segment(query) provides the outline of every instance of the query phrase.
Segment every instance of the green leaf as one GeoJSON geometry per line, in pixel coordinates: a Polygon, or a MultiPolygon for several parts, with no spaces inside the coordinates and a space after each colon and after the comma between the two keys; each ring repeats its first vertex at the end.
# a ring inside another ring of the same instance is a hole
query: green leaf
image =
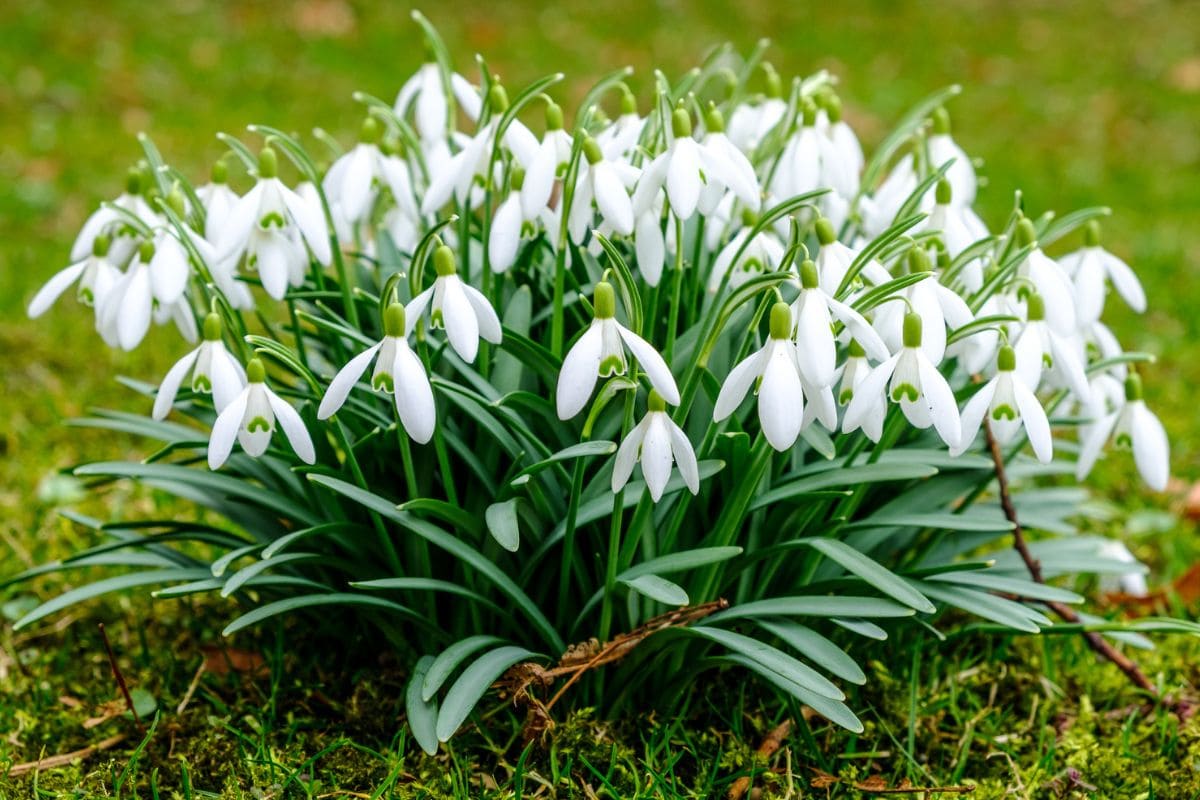
{"type": "Polygon", "coordinates": [[[478,517],[464,510],[461,506],[432,498],[417,498],[397,505],[397,509],[402,512],[412,512],[433,517],[450,524],[451,526],[477,537],[482,531],[478,517]]]}
{"type": "Polygon", "coordinates": [[[505,646],[491,651],[474,661],[459,677],[447,692],[438,715],[436,730],[438,740],[445,742],[456,732],[493,682],[497,680],[508,668],[519,662],[539,657],[536,653],[517,646],[505,646]]]}
{"type": "Polygon", "coordinates": [[[653,574],[644,574],[633,578],[618,578],[619,582],[639,593],[651,599],[669,606],[683,606],[689,603],[688,594],[679,585],[653,574]]]}
{"type": "Polygon", "coordinates": [[[610,440],[593,441],[583,442],[565,448],[527,467],[519,472],[510,483],[514,485],[519,485],[527,481],[529,477],[555,464],[575,459],[609,455],[617,450],[617,445],[610,440]]]}
{"type": "Polygon", "coordinates": [[[14,630],[18,630],[33,622],[76,604],[111,592],[120,591],[136,587],[201,579],[210,577],[210,570],[202,568],[172,568],[166,569],[147,570],[105,578],[68,591],[40,605],[19,619],[14,625],[14,630]]]}
{"type": "Polygon", "coordinates": [[[421,689],[429,669],[435,660],[432,656],[426,655],[419,660],[414,669],[406,690],[406,713],[409,725],[418,744],[427,754],[432,755],[437,753],[439,745],[436,729],[438,710],[436,700],[422,698],[421,689]]]}
{"type": "Polygon", "coordinates": [[[882,593],[918,611],[931,614],[936,612],[935,606],[906,580],[896,575],[877,562],[840,540],[827,538],[811,538],[797,541],[807,545],[862,579],[882,593]]]}
{"type": "Polygon", "coordinates": [[[1048,626],[1053,623],[1043,615],[1016,602],[990,594],[957,586],[935,584],[931,582],[920,582],[919,587],[930,597],[980,617],[1020,631],[1031,633],[1038,633],[1043,625],[1048,626]]]}
{"type": "Polygon", "coordinates": [[[786,644],[828,671],[840,678],[859,685],[866,684],[866,676],[854,660],[843,650],[826,637],[808,627],[789,621],[758,620],[758,624],[781,639],[786,644]]]}
{"type": "Polygon", "coordinates": [[[721,659],[728,662],[739,665],[751,670],[765,679],[777,688],[791,695],[830,721],[855,733],[861,733],[865,730],[863,724],[844,703],[817,694],[769,669],[749,658],[738,654],[734,654],[721,659]]]}
{"type": "Polygon", "coordinates": [[[823,618],[840,617],[871,618],[894,618],[912,616],[915,610],[890,600],[870,597],[813,595],[775,598],[738,604],[708,617],[701,624],[724,622],[734,619],[779,616],[807,616],[823,618]]]}
{"type": "Polygon", "coordinates": [[[957,571],[928,576],[927,580],[976,587],[1046,602],[1079,603],[1083,602],[1083,597],[1071,591],[1026,579],[1015,578],[986,571],[976,570],[968,572],[957,571]]]}
{"type": "Polygon", "coordinates": [[[843,700],[845,696],[838,687],[815,670],[777,648],[746,635],[723,629],[708,627],[692,627],[679,629],[693,636],[706,639],[721,645],[735,654],[743,656],[777,674],[820,696],[837,701],[843,700]]]}
{"type": "MultiPolygon", "coordinates": [[[[503,326],[509,330],[528,337],[530,332],[532,309],[532,292],[528,285],[522,285],[509,297],[504,309],[503,326]]],[[[492,383],[498,392],[503,395],[520,389],[523,375],[523,364],[514,354],[501,347],[496,355],[490,378],[492,383]]]]}
{"type": "MultiPolygon", "coordinates": [[[[158,708],[157,698],[151,692],[141,687],[135,687],[130,690],[130,699],[132,700],[133,708],[139,719],[145,720],[151,717],[158,708]]],[[[126,711],[126,717],[132,719],[133,715],[126,711]]]]}
{"type": "Polygon", "coordinates": [[[430,663],[420,689],[420,698],[425,701],[432,699],[452,673],[470,655],[488,646],[503,643],[502,639],[489,635],[476,635],[461,640],[449,646],[430,663]]]}
{"type": "Polygon", "coordinates": [[[1012,531],[1014,525],[994,509],[974,508],[962,513],[944,512],[916,513],[888,513],[887,510],[847,524],[845,528],[849,530],[884,527],[905,527],[926,528],[955,531],[1002,532],[1012,531]]]}
{"type": "Polygon", "coordinates": [[[488,530],[494,539],[504,548],[510,552],[516,552],[519,547],[519,530],[517,508],[518,498],[513,498],[506,501],[489,505],[485,512],[485,519],[488,530]]]}
{"type": "Polygon", "coordinates": [[[626,580],[649,574],[666,574],[694,569],[700,567],[729,560],[742,554],[743,548],[735,546],[726,546],[722,547],[711,547],[677,552],[654,558],[631,567],[621,573],[617,578],[626,580]]]}
{"type": "Polygon", "coordinates": [[[782,484],[760,495],[751,504],[748,510],[754,510],[802,496],[807,492],[837,487],[883,482],[900,481],[927,478],[937,474],[939,469],[930,465],[897,463],[875,463],[827,470],[782,484]]]}
{"type": "Polygon", "coordinates": [[[287,598],[260,606],[238,617],[223,629],[222,635],[228,636],[238,631],[278,615],[309,608],[336,605],[353,605],[370,607],[404,615],[416,619],[422,618],[406,607],[387,600],[369,595],[334,592],[296,596],[287,598]]]}
{"type": "Polygon", "coordinates": [[[851,632],[864,637],[878,641],[885,641],[888,637],[887,632],[877,624],[865,620],[841,618],[833,618],[829,621],[851,632]]]}

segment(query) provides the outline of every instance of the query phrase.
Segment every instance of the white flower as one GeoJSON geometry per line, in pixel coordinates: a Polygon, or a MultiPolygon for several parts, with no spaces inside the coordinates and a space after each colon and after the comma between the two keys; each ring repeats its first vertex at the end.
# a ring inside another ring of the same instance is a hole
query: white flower
{"type": "Polygon", "coordinates": [[[849,333],[873,360],[884,361],[890,354],[883,341],[861,314],[827,294],[819,285],[817,267],[812,260],[804,260],[799,269],[800,291],[792,306],[792,316],[796,325],[797,358],[802,374],[813,387],[824,389],[831,387],[837,378],[836,367],[837,345],[833,332],[833,319],[843,323],[849,333]]]}
{"type": "Polygon", "coordinates": [[[1076,473],[1080,481],[1089,473],[1105,443],[1112,437],[1117,446],[1132,448],[1136,468],[1151,489],[1165,491],[1169,476],[1169,444],[1164,428],[1156,415],[1147,408],[1142,398],[1141,377],[1131,371],[1125,381],[1125,402],[1120,410],[1093,422],[1081,434],[1082,438],[1076,473]]]}
{"type": "Polygon", "coordinates": [[[93,239],[93,251],[90,255],[58,272],[38,291],[28,305],[27,313],[30,318],[38,318],[73,284],[78,282],[76,293],[78,301],[88,306],[101,307],[107,294],[121,275],[120,271],[108,261],[108,252],[111,241],[107,235],[101,234],[93,239]]]}
{"type": "MultiPolygon", "coordinates": [[[[928,217],[922,222],[921,229],[939,233],[949,256],[954,259],[968,247],[988,235],[986,227],[970,207],[951,204],[952,188],[949,181],[943,177],[938,183],[936,189],[936,202],[928,217]]],[[[984,258],[978,257],[963,265],[958,274],[964,287],[971,293],[978,292],[984,284],[984,258]]]]}
{"type": "Polygon", "coordinates": [[[1035,230],[1032,222],[1026,218],[1021,218],[1015,229],[1015,244],[1019,249],[1033,244],[1033,249],[1017,269],[1017,276],[1030,282],[1045,301],[1046,320],[1060,335],[1069,336],[1075,333],[1077,325],[1076,306],[1073,285],[1062,267],[1037,247],[1035,230]]]}
{"type": "Polygon", "coordinates": [[[261,361],[256,358],[251,360],[246,369],[248,384],[218,416],[212,428],[208,450],[208,466],[214,470],[219,469],[229,457],[235,440],[239,442],[246,453],[253,457],[261,456],[266,450],[278,422],[292,448],[301,460],[309,464],[315,463],[315,452],[312,440],[296,410],[265,385],[265,369],[261,361]]]}
{"type": "Polygon", "coordinates": [[[758,212],[761,202],[761,191],[756,173],[749,159],[726,135],[723,116],[714,103],[710,102],[704,116],[705,122],[705,133],[700,146],[709,153],[710,162],[722,163],[721,169],[713,174],[706,174],[707,182],[701,194],[698,205],[701,214],[706,217],[712,214],[728,189],[752,211],[758,212]]]}
{"type": "MultiPolygon", "coordinates": [[[[118,266],[122,265],[136,248],[135,238],[128,229],[125,219],[115,208],[105,205],[93,212],[85,222],[78,234],[70,252],[70,262],[75,263],[83,260],[94,250],[94,241],[98,235],[108,233],[112,241],[109,257],[111,261],[118,266]]],[[[126,211],[150,227],[158,226],[160,219],[143,198],[143,192],[147,178],[137,167],[129,169],[125,191],[112,201],[111,205],[126,211]]]]}
{"type": "Polygon", "coordinates": [[[217,237],[217,262],[236,262],[245,253],[247,264],[256,269],[268,294],[275,299],[283,299],[289,284],[298,285],[302,280],[308,260],[304,247],[305,242],[319,264],[328,265],[332,257],[327,226],[323,210],[287,187],[277,177],[277,158],[273,149],[266,147],[260,152],[257,183],[238,203],[229,216],[228,221],[217,237]]]}
{"type": "Polygon", "coordinates": [[[527,221],[523,213],[520,188],[524,178],[524,172],[518,167],[513,170],[511,182],[511,191],[497,209],[491,221],[488,242],[488,261],[493,271],[500,273],[506,272],[516,259],[522,237],[522,232],[527,221]]]}
{"type": "Polygon", "coordinates": [[[1101,557],[1125,563],[1138,568],[1118,575],[1101,575],[1100,580],[1100,587],[1102,591],[1110,593],[1118,591],[1133,597],[1145,597],[1150,594],[1142,566],[1124,543],[1110,539],[1101,545],[1097,553],[1101,557]]]}
{"type": "Polygon", "coordinates": [[[624,374],[627,368],[625,349],[629,350],[647,376],[652,386],[669,404],[676,405],[681,401],[678,388],[665,360],[650,344],[615,319],[615,295],[612,285],[602,280],[595,285],[593,300],[594,319],[564,357],[556,389],[556,408],[559,419],[565,420],[573,418],[586,406],[598,378],[624,374]]]}
{"type": "MultiPolygon", "coordinates": [[[[835,296],[850,268],[860,252],[838,241],[833,223],[828,218],[820,217],[815,221],[815,230],[820,247],[815,262],[818,270],[821,288],[830,296],[835,296]]],[[[879,285],[891,281],[891,275],[877,259],[871,259],[863,267],[857,278],[873,285],[879,285]]]]}
{"type": "Polygon", "coordinates": [[[863,197],[860,202],[863,219],[863,228],[867,236],[873,237],[880,234],[893,224],[900,209],[919,184],[916,166],[916,147],[913,152],[906,153],[893,167],[884,180],[870,197],[863,197]]]}
{"type": "MultiPolygon", "coordinates": [[[[844,406],[850,403],[859,389],[872,371],[864,349],[857,341],[852,339],[848,347],[848,356],[842,368],[838,396],[838,403],[844,406]]],[[[886,412],[886,403],[873,403],[852,426],[843,426],[844,432],[849,433],[861,427],[865,434],[873,441],[879,441],[886,412]]]]}
{"type": "Polygon", "coordinates": [[[604,223],[618,234],[627,235],[634,233],[634,209],[627,187],[635,182],[638,174],[637,170],[627,165],[606,160],[597,141],[587,138],[582,145],[583,158],[571,202],[569,225],[572,239],[579,243],[587,231],[593,218],[592,206],[593,200],[604,223]]]}
{"type": "Polygon", "coordinates": [[[948,162],[954,161],[945,174],[953,189],[954,203],[963,206],[970,206],[974,204],[977,188],[977,181],[973,164],[968,156],[950,135],[950,118],[944,108],[938,107],[931,115],[933,130],[927,142],[930,165],[933,169],[939,169],[948,162]]]}
{"type": "Polygon", "coordinates": [[[782,121],[788,109],[788,104],[783,98],[782,82],[778,73],[770,64],[764,63],[762,67],[765,73],[766,95],[754,104],[741,104],[734,109],[729,121],[728,131],[731,140],[744,152],[750,152],[757,148],[763,138],[782,121]]]}
{"type": "Polygon", "coordinates": [[[718,422],[733,414],[758,378],[758,416],[763,433],[770,446],[779,451],[787,450],[794,444],[805,422],[805,399],[795,343],[792,339],[792,314],[787,302],[776,302],[771,309],[768,341],[761,349],[736,365],[727,377],[719,393],[713,412],[713,420],[718,422]]]}
{"type": "Polygon", "coordinates": [[[1074,281],[1078,321],[1082,327],[1099,321],[1105,301],[1106,278],[1110,281],[1117,292],[1134,311],[1141,313],[1146,310],[1146,296],[1137,276],[1125,262],[1099,245],[1099,224],[1093,219],[1085,229],[1085,246],[1061,258],[1058,262],[1074,281]]]}
{"type": "Polygon", "coordinates": [[[1046,303],[1040,294],[1032,293],[1026,299],[1026,322],[1015,338],[1013,345],[1017,355],[1017,370],[1025,384],[1035,391],[1041,386],[1044,373],[1048,369],[1055,385],[1069,387],[1078,399],[1085,401],[1091,395],[1085,372],[1081,343],[1077,337],[1063,337],[1046,322],[1046,303]]]}
{"type": "Polygon", "coordinates": [[[852,166],[846,162],[841,152],[828,137],[816,128],[817,110],[811,100],[804,99],[802,111],[802,125],[787,141],[772,179],[772,193],[781,197],[791,197],[821,188],[828,188],[833,190],[819,199],[824,214],[833,218],[836,224],[844,220],[849,201],[858,193],[858,177],[852,166]]]}
{"type": "Polygon", "coordinates": [[[856,387],[843,421],[843,431],[854,430],[890,399],[898,403],[909,422],[919,428],[933,427],[945,443],[952,448],[958,445],[962,431],[960,415],[953,393],[948,383],[922,349],[922,317],[914,311],[905,316],[903,327],[903,349],[873,369],[869,376],[856,387]]]}
{"type": "Polygon", "coordinates": [[[670,476],[672,464],[676,464],[687,488],[695,495],[699,490],[699,476],[697,460],[692,446],[686,435],[666,412],[666,402],[658,392],[652,389],[649,395],[647,413],[626,437],[616,453],[611,485],[614,493],[620,491],[630,479],[635,464],[640,462],[644,479],[654,502],[659,502],[670,476]]]}
{"type": "Polygon", "coordinates": [[[326,420],[340,409],[360,377],[372,361],[377,360],[371,380],[372,389],[393,394],[399,418],[409,436],[422,445],[432,438],[436,420],[436,412],[431,385],[423,365],[407,342],[404,305],[393,302],[384,314],[385,336],[381,341],[355,356],[334,376],[317,411],[317,419],[326,420]]]}
{"type": "Polygon", "coordinates": [[[222,340],[222,328],[219,316],[211,312],[204,322],[204,339],[199,346],[188,353],[176,362],[165,375],[157,393],[152,412],[153,418],[160,420],[166,417],[186,376],[191,373],[190,385],[194,392],[211,394],[215,408],[219,414],[233,401],[245,386],[245,376],[241,367],[225,347],[222,340]]]}
{"type": "Polygon", "coordinates": [[[415,120],[417,131],[423,141],[427,142],[445,140],[450,124],[447,96],[447,89],[451,92],[467,117],[473,121],[478,119],[483,106],[478,90],[459,74],[451,73],[449,77],[449,87],[444,86],[439,65],[431,62],[422,65],[413,76],[408,79],[398,93],[394,108],[397,115],[403,117],[415,103],[415,120]]]}
{"type": "Polygon", "coordinates": [[[214,163],[211,182],[196,189],[196,194],[202,205],[205,213],[204,237],[209,243],[215,246],[217,236],[224,228],[240,197],[227,184],[227,167],[223,158],[214,163]]]}
{"type": "Polygon", "coordinates": [[[444,328],[450,343],[456,353],[468,363],[473,362],[477,354],[480,338],[497,345],[503,340],[500,320],[486,297],[459,277],[453,251],[443,244],[435,251],[433,259],[437,276],[433,285],[411,300],[406,308],[407,326],[406,335],[411,333],[429,307],[432,329],[444,328]]]}
{"type": "MultiPolygon", "coordinates": [[[[127,269],[106,294],[97,310],[97,328],[107,343],[125,350],[133,350],[148,332],[156,303],[161,311],[169,311],[182,300],[189,273],[187,255],[179,241],[165,231],[160,231],[154,241],[145,241],[140,245],[137,256],[127,269]]],[[[180,329],[187,333],[183,325],[180,329]]]]}
{"type": "Polygon", "coordinates": [[[665,187],[672,211],[681,220],[688,220],[695,213],[706,181],[715,181],[730,188],[748,205],[758,205],[758,193],[742,195],[749,190],[739,178],[734,167],[726,158],[711,151],[692,137],[692,123],[687,111],[678,107],[673,113],[668,148],[653,160],[643,171],[633,196],[633,208],[635,215],[640,216],[654,203],[658,190],[665,187]]]}
{"type": "Polygon", "coordinates": [[[639,115],[635,97],[626,86],[622,84],[621,112],[616,121],[597,134],[596,139],[607,159],[613,160],[625,158],[632,154],[636,147],[647,120],[639,115]]]}
{"type": "Polygon", "coordinates": [[[549,101],[546,110],[546,132],[531,161],[525,165],[526,174],[521,193],[522,209],[526,218],[531,219],[550,203],[553,192],[555,180],[570,159],[572,147],[572,137],[563,130],[563,112],[558,105],[549,101]]]}
{"type": "Polygon", "coordinates": [[[785,253],[784,245],[770,227],[766,228],[747,241],[753,227],[756,223],[753,213],[748,210],[743,215],[743,226],[720,251],[714,261],[709,279],[708,290],[714,293],[718,290],[723,280],[728,276],[727,286],[733,290],[757,274],[777,270],[782,263],[785,253]]]}
{"type": "Polygon", "coordinates": [[[387,186],[397,204],[403,207],[411,216],[416,216],[411,174],[407,164],[397,156],[384,154],[378,145],[382,131],[379,124],[374,117],[368,117],[363,123],[358,144],[333,163],[321,183],[330,206],[337,206],[344,220],[351,225],[361,222],[368,216],[378,186],[387,186]]]}
{"type": "Polygon", "coordinates": [[[951,454],[956,456],[965,451],[975,438],[986,417],[999,442],[1010,442],[1022,425],[1035,455],[1043,463],[1049,463],[1052,457],[1052,437],[1046,414],[1030,386],[1024,383],[1019,372],[1015,371],[1017,356],[1012,346],[1004,345],[1000,350],[997,360],[998,372],[968,402],[962,412],[962,437],[958,445],[951,448],[951,454]]]}
{"type": "MultiPolygon", "coordinates": [[[[947,329],[954,330],[971,322],[974,317],[963,299],[955,292],[941,283],[933,273],[909,287],[902,292],[912,310],[922,318],[924,325],[922,349],[929,360],[936,366],[945,358],[947,329]]],[[[905,311],[902,305],[894,300],[879,307],[873,325],[890,349],[896,351],[903,343],[905,311]]],[[[919,246],[909,250],[908,261],[910,273],[926,272],[932,270],[927,255],[919,246]]]]}
{"type": "Polygon", "coordinates": [[[865,163],[864,153],[857,136],[847,122],[842,117],[842,107],[840,99],[835,95],[828,95],[823,98],[823,113],[829,123],[827,135],[840,154],[842,161],[849,174],[857,178],[861,173],[865,163]]]}
{"type": "Polygon", "coordinates": [[[646,207],[639,211],[635,205],[635,231],[634,236],[637,266],[646,283],[652,287],[658,286],[662,276],[665,263],[666,247],[662,225],[663,199],[661,189],[646,207]]]}

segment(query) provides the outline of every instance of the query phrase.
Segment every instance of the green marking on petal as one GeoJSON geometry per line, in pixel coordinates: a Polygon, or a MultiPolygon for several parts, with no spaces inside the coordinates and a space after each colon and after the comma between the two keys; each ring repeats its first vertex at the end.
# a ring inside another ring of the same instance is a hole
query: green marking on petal
{"type": "Polygon", "coordinates": [[[208,376],[203,374],[193,374],[192,387],[193,391],[208,393],[212,393],[212,385],[208,376]]]}
{"type": "Polygon", "coordinates": [[[394,379],[392,375],[388,373],[379,373],[374,376],[372,382],[372,386],[374,390],[393,394],[395,390],[394,379]]]}
{"type": "Polygon", "coordinates": [[[838,397],[839,404],[846,405],[851,401],[854,395],[853,390],[848,388],[842,390],[838,397]]]}
{"type": "Polygon", "coordinates": [[[256,416],[247,424],[247,431],[250,433],[254,433],[259,430],[263,432],[269,433],[271,429],[270,423],[263,416],[256,416]]]}
{"type": "Polygon", "coordinates": [[[901,402],[904,397],[908,398],[910,402],[916,402],[920,397],[920,393],[916,387],[908,383],[903,383],[892,389],[892,399],[896,402],[901,402]]]}
{"type": "Polygon", "coordinates": [[[602,377],[609,377],[613,375],[623,375],[627,369],[623,359],[619,356],[608,356],[601,361],[599,368],[599,375],[602,377]]]}
{"type": "Polygon", "coordinates": [[[991,416],[995,420],[1007,419],[1011,421],[1017,420],[1017,411],[1007,404],[1002,404],[995,407],[992,411],[991,416]]]}

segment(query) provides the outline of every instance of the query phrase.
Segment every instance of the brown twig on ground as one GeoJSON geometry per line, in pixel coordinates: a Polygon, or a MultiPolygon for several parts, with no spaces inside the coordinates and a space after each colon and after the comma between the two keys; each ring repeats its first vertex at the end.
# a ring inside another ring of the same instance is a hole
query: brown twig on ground
{"type": "MultiPolygon", "coordinates": [[[[782,745],[784,741],[790,734],[794,724],[791,719],[787,719],[771,730],[756,750],[756,755],[763,760],[770,758],[782,745]]],[[[736,780],[727,793],[728,800],[741,800],[751,787],[751,776],[742,776],[736,780]]]]}
{"type": "Polygon", "coordinates": [[[78,759],[85,759],[99,752],[110,749],[125,740],[129,734],[121,733],[103,740],[97,744],[74,751],[15,765],[7,773],[7,777],[15,777],[35,770],[50,769],[68,765],[78,759]]]}
{"type": "MultiPolygon", "coordinates": [[[[1014,547],[1025,564],[1033,580],[1038,583],[1045,583],[1039,562],[1031,554],[1012,499],[1003,455],[998,441],[993,432],[989,421],[985,419],[984,428],[987,442],[995,469],[999,490],[999,500],[1005,516],[1013,526],[1014,547]]],[[[1137,686],[1158,700],[1162,700],[1155,686],[1132,660],[1117,650],[1099,632],[1085,631],[1083,635],[1089,647],[1102,658],[1114,664],[1137,686]]],[[[1075,610],[1062,602],[1048,601],[1047,605],[1066,622],[1080,624],[1082,619],[1075,610]]]]}
{"type": "Polygon", "coordinates": [[[119,666],[103,623],[98,623],[98,627],[101,634],[113,674],[135,723],[140,731],[144,734],[145,728],[136,710],[125,680],[119,666]]]}
{"type": "Polygon", "coordinates": [[[728,607],[728,601],[721,599],[694,606],[688,606],[654,617],[633,630],[619,635],[602,645],[595,639],[569,646],[556,666],[548,669],[534,662],[521,662],[508,669],[497,683],[516,701],[530,704],[525,733],[528,740],[554,725],[548,712],[567,690],[589,670],[621,660],[650,635],[669,628],[686,626],[715,612],[728,607]],[[528,690],[536,683],[548,689],[558,677],[570,676],[548,702],[542,703],[528,690]]]}

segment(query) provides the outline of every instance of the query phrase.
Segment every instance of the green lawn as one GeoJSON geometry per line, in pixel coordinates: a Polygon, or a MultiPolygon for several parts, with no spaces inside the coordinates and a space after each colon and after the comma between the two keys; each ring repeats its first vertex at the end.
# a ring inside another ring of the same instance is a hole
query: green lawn
{"type": "MultiPolygon", "coordinates": [[[[1111,205],[1105,243],[1135,266],[1145,282],[1151,309],[1143,319],[1117,308],[1109,317],[1127,348],[1158,353],[1159,363],[1147,371],[1147,397],[1171,432],[1178,497],[1200,472],[1200,434],[1191,389],[1200,379],[1200,319],[1193,308],[1200,291],[1200,180],[1200,13],[1183,3],[893,2],[691,4],[569,1],[543,7],[538,3],[440,4],[425,9],[469,75],[475,50],[513,87],[555,70],[565,71],[564,107],[604,72],[627,63],[636,67],[635,88],[646,89],[650,64],[677,76],[712,45],[728,39],[745,51],[762,35],[776,41],[769,56],[784,74],[828,68],[840,77],[849,115],[867,143],[876,142],[913,102],[943,85],[962,82],[965,93],[951,105],[956,138],[984,163],[980,211],[992,223],[1003,219],[1019,186],[1031,211],[1111,205]]],[[[24,319],[23,307],[40,282],[62,266],[77,227],[96,203],[119,192],[126,166],[140,155],[134,134],[147,130],[168,159],[200,180],[222,149],[212,134],[262,122],[305,133],[318,125],[348,142],[362,114],[350,95],[356,88],[389,100],[421,58],[420,32],[399,3],[327,0],[219,5],[186,0],[70,4],[28,0],[0,5],[0,405],[6,423],[0,436],[0,575],[67,552],[77,534],[51,511],[73,488],[51,476],[76,460],[134,454],[133,444],[62,425],[91,405],[124,406],[129,398],[112,379],[119,373],[154,381],[174,358],[177,341],[161,335],[133,356],[108,352],[92,331],[90,317],[67,302],[36,323],[24,319]]],[[[1195,724],[1177,731],[1162,717],[1126,725],[1087,711],[1128,705],[1130,696],[1072,640],[1048,642],[957,641],[922,665],[880,664],[877,724],[901,726],[864,744],[819,734],[829,753],[815,757],[801,737],[790,742],[797,786],[806,786],[813,767],[844,775],[867,760],[835,757],[886,744],[885,775],[942,781],[992,778],[998,787],[1026,782],[1033,796],[1077,757],[1167,769],[1197,739],[1195,724]],[[1027,661],[1055,660],[1050,691],[1022,666],[989,684],[972,673],[953,691],[946,676],[997,669],[985,656],[1017,654],[1027,661]],[[930,730],[905,728],[910,696],[930,730]],[[1078,725],[1055,737],[1057,714],[1078,725]],[[1011,747],[981,737],[1013,736],[1011,747]],[[1018,759],[1012,768],[989,747],[1018,759]]],[[[205,679],[188,713],[173,721],[171,757],[158,739],[146,752],[173,785],[180,758],[229,765],[241,789],[263,778],[264,752],[299,775],[307,759],[342,735],[394,754],[395,709],[386,668],[356,688],[326,684],[353,675],[276,662],[278,683],[205,679]],[[330,721],[361,718],[348,728],[330,721]]],[[[120,728],[119,721],[89,732],[78,727],[96,703],[115,697],[98,641],[83,620],[44,639],[16,639],[6,626],[0,648],[0,735],[0,765],[84,746],[120,728]],[[86,702],[78,711],[57,701],[61,694],[86,702]]],[[[172,710],[185,692],[211,628],[184,606],[157,607],[140,600],[106,602],[101,611],[134,671],[172,710]]],[[[738,702],[746,717],[709,705],[691,732],[656,723],[621,739],[620,770],[667,769],[663,748],[707,754],[693,773],[734,774],[770,723],[753,693],[738,702]]],[[[1177,518],[1177,499],[1143,494],[1128,458],[1118,455],[1095,476],[1111,502],[1131,512],[1123,529],[1163,582],[1186,570],[1198,554],[1193,523],[1177,518]]],[[[1173,641],[1147,664],[1170,688],[1200,679],[1196,646],[1173,641]]],[[[433,767],[382,754],[380,764],[357,752],[356,790],[396,772],[430,777],[433,767]]],[[[101,757],[51,784],[62,787],[94,767],[90,791],[112,791],[116,780],[101,757]]],[[[155,499],[130,491],[109,496],[98,514],[155,499]]],[[[568,782],[588,778],[606,762],[565,768],[568,782]]],[[[464,752],[450,774],[479,779],[464,752]]],[[[118,774],[135,738],[113,751],[118,774]]],[[[504,786],[509,772],[495,766],[495,780],[504,786]]],[[[481,752],[497,752],[506,742],[488,742],[481,752]]]]}

